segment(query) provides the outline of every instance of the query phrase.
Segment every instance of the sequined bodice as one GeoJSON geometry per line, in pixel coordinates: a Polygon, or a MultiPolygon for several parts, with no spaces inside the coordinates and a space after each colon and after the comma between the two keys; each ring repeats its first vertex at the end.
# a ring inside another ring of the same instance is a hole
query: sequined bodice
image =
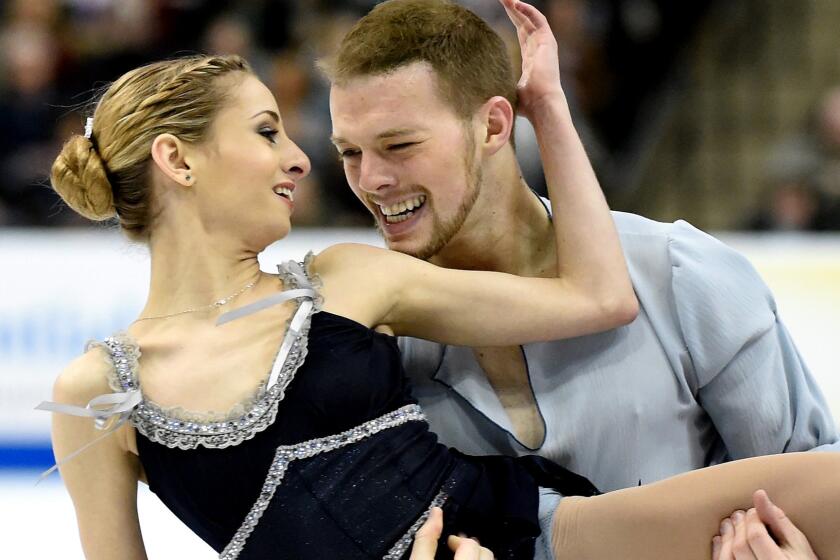
{"type": "MultiPolygon", "coordinates": [[[[357,468],[395,496],[409,483],[404,474],[428,460],[427,474],[410,482],[419,487],[402,500],[404,524],[386,532],[378,524],[358,534],[353,541],[369,550],[375,543],[384,555],[428,508],[453,466],[452,458],[426,429],[421,410],[411,400],[404,376],[393,374],[401,370],[394,340],[340,316],[321,311],[313,316],[306,332],[308,352],[290,353],[289,375],[276,391],[267,390],[241,418],[219,423],[188,422],[166,415],[160,409],[141,402],[131,420],[139,431],[138,449],[151,489],[183,520],[226,558],[238,557],[237,537],[249,543],[241,552],[243,558],[254,542],[281,539],[288,550],[290,539],[299,539],[307,532],[299,528],[290,535],[281,530],[253,534],[257,523],[244,522],[250,515],[263,528],[273,524],[322,528],[332,525],[337,535],[361,531],[358,519],[377,519],[378,505],[354,482],[347,482],[357,468]],[[354,494],[355,514],[342,521],[335,521],[347,507],[342,505],[354,494]],[[392,455],[394,448],[410,443],[416,456],[392,455]],[[316,493],[309,485],[313,477],[328,484],[316,493]],[[264,519],[273,497],[276,505],[264,519]]],[[[308,541],[299,543],[304,549],[308,541]]]]}

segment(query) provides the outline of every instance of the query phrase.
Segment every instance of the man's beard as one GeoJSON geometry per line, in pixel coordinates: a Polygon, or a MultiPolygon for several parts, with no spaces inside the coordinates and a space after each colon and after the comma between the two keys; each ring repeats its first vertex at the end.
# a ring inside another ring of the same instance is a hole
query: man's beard
{"type": "MultiPolygon", "coordinates": [[[[434,211],[434,205],[433,198],[427,194],[427,202],[430,206],[432,221],[432,230],[431,237],[425,245],[416,249],[404,249],[399,251],[422,260],[427,260],[433,257],[445,247],[460,230],[473,208],[481,189],[483,175],[481,165],[476,165],[475,150],[475,142],[469,131],[465,131],[467,139],[467,144],[464,157],[465,180],[468,188],[455,215],[447,221],[443,221],[434,211]]],[[[377,219],[377,229],[387,240],[377,219]]]]}

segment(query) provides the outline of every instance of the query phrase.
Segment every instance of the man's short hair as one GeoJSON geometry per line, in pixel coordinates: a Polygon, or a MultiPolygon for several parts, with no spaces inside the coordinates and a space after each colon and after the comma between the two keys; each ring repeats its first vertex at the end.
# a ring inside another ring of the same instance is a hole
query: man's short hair
{"type": "Polygon", "coordinates": [[[414,62],[426,62],[435,70],[442,96],[460,118],[470,118],[480,105],[494,96],[504,96],[516,108],[516,85],[504,41],[488,24],[471,11],[448,0],[388,0],[378,5],[355,25],[344,38],[336,55],[330,61],[322,61],[319,65],[333,84],[341,86],[354,78],[386,74],[414,62]]]}

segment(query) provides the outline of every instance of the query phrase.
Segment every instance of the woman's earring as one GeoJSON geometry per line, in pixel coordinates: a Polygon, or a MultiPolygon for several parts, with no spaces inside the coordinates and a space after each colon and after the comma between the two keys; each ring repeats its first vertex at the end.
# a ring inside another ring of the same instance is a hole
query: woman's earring
{"type": "Polygon", "coordinates": [[[191,181],[191,175],[189,174],[187,174],[185,178],[188,182],[191,181]]]}

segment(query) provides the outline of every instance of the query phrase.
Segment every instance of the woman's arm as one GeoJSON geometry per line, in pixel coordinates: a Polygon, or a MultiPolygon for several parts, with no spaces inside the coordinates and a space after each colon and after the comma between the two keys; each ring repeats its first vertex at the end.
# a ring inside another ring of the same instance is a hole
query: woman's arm
{"type": "Polygon", "coordinates": [[[732,511],[749,509],[754,490],[763,487],[809,539],[814,551],[821,560],[840,559],[840,457],[840,453],[794,453],[746,459],[686,473],[654,484],[622,490],[591,498],[567,497],[562,500],[553,520],[552,543],[556,557],[583,560],[604,560],[608,559],[639,560],[654,558],[689,560],[708,560],[712,553],[712,539],[718,532],[721,520],[729,516],[732,511]]]}
{"type": "MultiPolygon", "coordinates": [[[[517,87],[519,113],[528,118],[535,130],[551,204],[558,266],[557,275],[582,297],[608,303],[607,309],[631,310],[634,318],[637,304],[616,229],[596,176],[572,121],[566,98],[561,85],[557,42],[545,16],[533,6],[518,0],[500,0],[517,32],[522,62],[522,71],[517,87]]],[[[627,314],[619,313],[617,318],[626,319],[627,314]]]]}
{"type": "MultiPolygon", "coordinates": [[[[339,245],[320,254],[314,268],[322,275],[328,304],[337,300],[330,292],[328,277],[343,276],[336,284],[361,287],[354,296],[364,298],[357,314],[368,313],[367,323],[387,326],[395,333],[462,345],[506,345],[573,337],[614,328],[635,319],[638,308],[612,217],[572,121],[560,83],[556,41],[543,15],[527,4],[505,0],[504,4],[517,28],[523,52],[523,74],[519,89],[523,113],[531,119],[538,137],[553,209],[553,223],[558,264],[555,278],[525,278],[503,273],[443,269],[405,255],[361,246],[339,245]]],[[[479,112],[477,138],[495,138],[492,145],[506,150],[514,115],[508,102],[503,97],[493,97],[479,112]],[[496,123],[494,133],[486,123],[488,119],[496,123]],[[492,120],[482,112],[494,113],[492,120]]]]}
{"type": "MultiPolygon", "coordinates": [[[[146,560],[146,555],[141,535],[137,511],[137,483],[140,470],[139,458],[127,450],[126,437],[129,426],[125,425],[60,466],[60,472],[74,504],[83,549],[87,560],[146,560]]],[[[94,397],[111,392],[107,384],[108,366],[100,349],[93,349],[75,361],[61,373],[54,386],[53,401],[84,406],[94,397]]],[[[55,413],[52,422],[52,441],[56,460],[59,461],[102,435],[91,419],[55,413]]]]}

